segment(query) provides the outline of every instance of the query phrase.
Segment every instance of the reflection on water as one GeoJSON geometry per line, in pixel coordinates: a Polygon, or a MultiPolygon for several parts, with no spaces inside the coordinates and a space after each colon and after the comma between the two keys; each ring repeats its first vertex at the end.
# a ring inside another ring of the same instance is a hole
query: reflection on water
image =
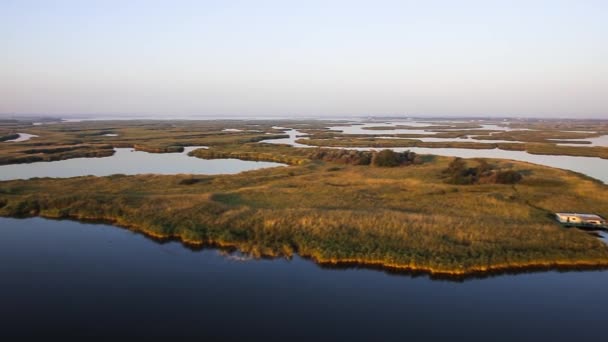
{"type": "Polygon", "coordinates": [[[300,258],[236,262],[214,249],[190,250],[175,242],[157,243],[131,231],[106,225],[47,220],[36,218],[23,220],[0,218],[0,303],[1,336],[14,338],[66,336],[88,336],[156,338],[212,340],[362,340],[427,341],[448,339],[502,341],[525,340],[598,340],[605,332],[604,322],[608,295],[604,285],[608,283],[608,271],[564,272],[548,272],[501,276],[457,282],[432,280],[427,276],[404,276],[363,269],[325,269],[300,258]]]}
{"type": "Polygon", "coordinates": [[[88,175],[105,176],[116,174],[206,174],[210,175],[219,174],[233,174],[245,171],[278,166],[284,166],[284,164],[266,162],[246,161],[235,159],[225,159],[207,160],[188,156],[187,153],[199,147],[187,147],[183,153],[149,153],[126,148],[116,148],[114,156],[99,158],[80,158],[49,162],[38,162],[27,164],[0,165],[0,180],[25,179],[36,177],[58,177],[62,178],[88,175]]]}

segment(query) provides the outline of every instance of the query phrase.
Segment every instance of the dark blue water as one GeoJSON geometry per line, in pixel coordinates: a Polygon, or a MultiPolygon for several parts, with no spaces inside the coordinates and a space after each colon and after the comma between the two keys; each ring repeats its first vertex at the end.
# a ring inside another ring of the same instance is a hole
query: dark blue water
{"type": "Polygon", "coordinates": [[[550,272],[502,276],[458,282],[389,274],[379,271],[358,269],[338,270],[321,268],[304,259],[238,261],[212,249],[193,251],[176,242],[160,243],[130,231],[106,225],[47,220],[36,218],[23,220],[0,218],[0,341],[11,341],[34,337],[49,339],[59,336],[66,338],[104,337],[122,340],[133,338],[181,340],[356,340],[379,341],[461,340],[512,341],[601,341],[607,339],[608,289],[608,272],[550,272]]]}

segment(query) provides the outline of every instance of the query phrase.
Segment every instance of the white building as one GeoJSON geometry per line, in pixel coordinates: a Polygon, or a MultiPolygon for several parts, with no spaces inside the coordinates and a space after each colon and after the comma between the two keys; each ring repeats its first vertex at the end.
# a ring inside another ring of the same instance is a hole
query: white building
{"type": "Polygon", "coordinates": [[[606,222],[603,218],[598,215],[592,214],[568,213],[555,213],[556,217],[558,221],[567,225],[570,224],[574,225],[593,226],[605,226],[606,222]]]}

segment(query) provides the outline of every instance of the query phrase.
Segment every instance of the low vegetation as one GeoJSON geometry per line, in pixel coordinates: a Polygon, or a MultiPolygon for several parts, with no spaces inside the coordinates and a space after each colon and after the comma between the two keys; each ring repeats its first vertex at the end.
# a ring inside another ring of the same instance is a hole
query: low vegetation
{"type": "Polygon", "coordinates": [[[460,158],[454,158],[453,160],[443,172],[447,178],[447,183],[460,185],[473,184],[515,184],[522,180],[523,177],[521,173],[515,170],[509,169],[497,169],[495,165],[491,165],[484,159],[478,159],[476,167],[469,167],[464,159],[460,158]]]}
{"type": "MultiPolygon", "coordinates": [[[[181,152],[185,146],[231,146],[287,137],[279,126],[293,128],[310,135],[310,139],[299,138],[299,143],[320,147],[367,147],[384,148],[403,147],[488,149],[519,150],[534,154],[561,155],[608,158],[608,147],[594,146],[559,146],[558,142],[577,143],[563,139],[581,139],[608,134],[608,125],[603,121],[517,121],[506,123],[484,120],[468,123],[454,123],[419,127],[403,125],[393,128],[398,129],[426,129],[428,134],[408,134],[356,135],[327,130],[328,126],[345,125],[343,121],[297,120],[268,121],[260,120],[155,121],[151,120],[72,122],[62,122],[57,118],[34,118],[26,120],[0,119],[0,164],[28,163],[39,161],[50,161],[82,157],[105,157],[113,154],[113,148],[126,147],[154,153],[181,152]],[[477,140],[425,142],[416,139],[425,137],[444,138],[465,138],[470,136],[477,140]],[[3,143],[18,137],[16,131],[37,135],[36,139],[19,142],[3,143]],[[496,124],[521,130],[506,132],[483,128],[481,124],[496,124]],[[513,143],[495,142],[501,140],[514,141],[513,143]]],[[[389,131],[391,127],[377,127],[389,131]]],[[[224,149],[221,153],[229,153],[224,149]]]]}
{"type": "Polygon", "coordinates": [[[254,256],[290,256],[296,253],[326,264],[357,264],[405,270],[427,271],[434,274],[459,275],[498,270],[524,269],[528,267],[593,267],[608,266],[608,247],[597,239],[579,230],[563,228],[554,222],[550,214],[556,211],[583,211],[608,216],[607,186],[570,172],[523,163],[497,160],[463,160],[456,162],[453,158],[420,156],[408,153],[379,152],[375,154],[319,149],[298,149],[282,145],[260,144],[224,145],[193,151],[194,155],[207,157],[233,155],[263,158],[274,155],[277,160],[292,160],[291,167],[252,171],[234,175],[210,176],[140,176],[78,177],[66,179],[43,178],[0,182],[0,215],[103,220],[160,238],[177,238],[189,244],[209,244],[236,248],[254,256]],[[478,176],[474,186],[447,183],[445,169],[475,168],[478,176]],[[485,172],[512,172],[526,176],[514,183],[507,175],[504,183],[498,177],[491,182],[485,172]]]}
{"type": "Polygon", "coordinates": [[[385,139],[376,137],[352,138],[319,139],[301,139],[297,140],[298,143],[311,146],[326,147],[363,147],[386,148],[400,148],[415,147],[438,148],[460,148],[483,149],[493,149],[498,147],[498,145],[494,143],[460,142],[447,141],[445,142],[425,142],[415,139],[385,139]]]}
{"type": "Polygon", "coordinates": [[[3,133],[5,134],[0,134],[0,142],[2,142],[12,140],[19,138],[19,134],[15,133],[3,133]]]}
{"type": "Polygon", "coordinates": [[[452,148],[475,149],[496,149],[520,151],[525,151],[532,154],[547,155],[563,155],[572,156],[595,157],[604,159],[608,159],[608,147],[596,146],[561,146],[554,143],[504,143],[500,142],[494,143],[484,143],[465,141],[425,142],[415,139],[384,139],[376,137],[355,138],[347,137],[345,138],[321,139],[301,139],[297,140],[298,143],[312,146],[325,147],[361,147],[384,148],[411,148],[415,147],[424,148],[452,148]]]}
{"type": "Polygon", "coordinates": [[[204,159],[221,159],[225,158],[246,160],[253,161],[264,161],[282,163],[290,165],[301,165],[310,161],[310,152],[302,149],[294,149],[287,145],[274,144],[256,143],[257,144],[227,145],[215,146],[210,149],[198,149],[188,153],[192,156],[204,159]]]}
{"type": "Polygon", "coordinates": [[[584,139],[598,136],[603,134],[596,132],[582,132],[562,131],[548,130],[544,131],[532,130],[515,130],[513,131],[501,131],[486,135],[478,135],[472,138],[474,139],[487,141],[496,140],[501,140],[525,142],[549,143],[553,144],[558,143],[573,143],[567,139],[584,139]]]}
{"type": "MultiPolygon", "coordinates": [[[[19,142],[3,143],[0,147],[0,165],[44,161],[51,161],[83,157],[103,157],[113,155],[113,148],[129,148],[154,153],[182,152],[185,146],[216,146],[242,144],[289,137],[281,130],[273,128],[275,123],[267,121],[246,121],[224,120],[202,121],[119,121],[67,122],[49,122],[43,125],[35,125],[30,121],[7,120],[0,124],[0,137],[13,137],[12,132],[18,131],[38,135],[36,139],[19,142]],[[225,131],[226,127],[237,131],[225,131]]],[[[296,121],[298,122],[285,121],[285,124],[292,123],[305,127],[319,128],[319,122],[296,121]]]]}
{"type": "MultiPolygon", "coordinates": [[[[208,159],[227,158],[280,162],[291,166],[246,172],[235,175],[203,176],[199,175],[79,177],[64,179],[41,178],[0,182],[0,215],[21,217],[34,216],[88,220],[102,220],[159,238],[177,238],[188,244],[233,247],[255,256],[289,257],[295,253],[328,264],[356,264],[447,275],[463,275],[488,271],[525,269],[531,267],[608,267],[608,247],[593,236],[577,229],[566,229],[555,223],[551,213],[561,211],[589,212],[608,217],[608,186],[575,173],[520,162],[486,159],[463,159],[420,155],[410,152],[341,150],[320,147],[302,148],[260,142],[264,140],[285,138],[284,132],[272,121],[152,121],[56,123],[34,126],[30,122],[0,121],[0,133],[23,132],[39,135],[35,140],[0,145],[0,164],[111,155],[116,147],[129,147],[159,153],[183,151],[183,146],[209,146],[189,152],[191,156],[208,159]]],[[[312,146],[413,147],[444,147],[522,149],[531,153],[605,156],[606,148],[561,146],[543,143],[498,143],[454,142],[424,143],[416,140],[345,136],[327,131],[325,127],[336,122],[308,121],[285,121],[278,124],[313,134],[313,139],[299,140],[312,146]]],[[[460,129],[436,133],[459,137],[466,129],[460,129]]]]}
{"type": "Polygon", "coordinates": [[[306,149],[295,149],[288,145],[272,144],[246,144],[244,145],[230,145],[218,146],[211,149],[198,149],[190,152],[190,155],[205,159],[213,159],[228,158],[255,161],[261,161],[276,162],[291,165],[300,165],[314,161],[322,161],[340,164],[359,165],[370,165],[382,167],[390,167],[422,163],[422,159],[413,152],[394,152],[391,150],[384,150],[379,152],[371,151],[363,151],[339,149],[316,148],[306,149]]]}
{"type": "Polygon", "coordinates": [[[445,125],[436,124],[425,126],[414,126],[408,125],[382,126],[376,126],[364,127],[361,129],[368,130],[429,130],[455,129],[478,129],[483,127],[477,124],[457,123],[451,123],[453,124],[445,125]]]}
{"type": "Polygon", "coordinates": [[[379,167],[393,167],[414,164],[418,164],[422,163],[422,159],[412,152],[396,152],[387,149],[379,152],[373,151],[364,151],[337,149],[314,149],[309,156],[311,159],[344,164],[357,165],[371,165],[379,167]]]}

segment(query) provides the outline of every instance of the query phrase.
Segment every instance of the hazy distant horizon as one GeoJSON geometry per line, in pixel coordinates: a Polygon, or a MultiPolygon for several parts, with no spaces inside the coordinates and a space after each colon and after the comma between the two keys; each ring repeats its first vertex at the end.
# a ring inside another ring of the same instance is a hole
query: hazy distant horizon
{"type": "Polygon", "coordinates": [[[589,0],[573,1],[487,1],[477,0],[449,1],[344,0],[295,2],[274,0],[248,1],[143,1],[9,0],[0,2],[0,110],[4,115],[93,116],[122,116],[305,117],[387,116],[466,117],[608,118],[608,1],[589,0]]]}
{"type": "Polygon", "coordinates": [[[393,119],[397,121],[404,120],[467,120],[480,120],[484,119],[497,120],[608,120],[608,117],[604,116],[593,117],[571,116],[565,116],[561,117],[557,116],[548,117],[525,115],[527,116],[517,115],[506,116],[500,115],[426,115],[420,114],[414,115],[400,114],[338,115],[245,115],[181,115],[169,114],[165,115],[157,114],[46,114],[18,113],[20,114],[12,114],[0,113],[0,119],[25,119],[44,118],[48,119],[52,118],[66,120],[83,120],[87,121],[104,120],[220,120],[224,119],[229,120],[303,120],[307,119],[320,120],[338,120],[393,119]]]}

